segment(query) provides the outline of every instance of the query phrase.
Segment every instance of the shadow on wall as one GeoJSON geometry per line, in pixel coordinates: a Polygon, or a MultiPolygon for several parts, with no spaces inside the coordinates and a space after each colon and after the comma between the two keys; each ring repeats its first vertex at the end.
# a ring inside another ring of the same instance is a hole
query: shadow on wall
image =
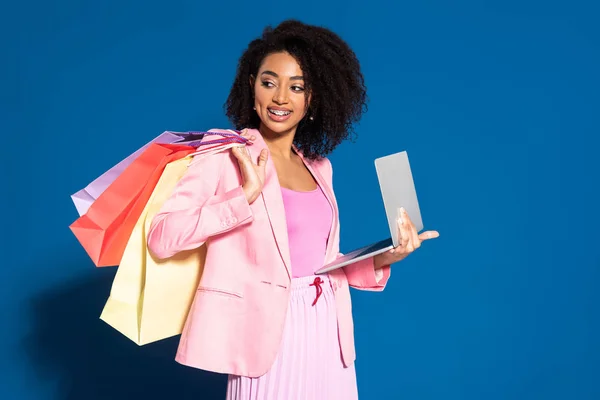
{"type": "Polygon", "coordinates": [[[115,400],[149,399],[188,399],[201,400],[221,399],[225,398],[227,377],[180,365],[174,359],[179,340],[179,336],[140,347],[98,318],[108,296],[116,268],[103,268],[92,272],[93,278],[58,287],[41,294],[32,300],[31,307],[28,311],[32,319],[30,332],[25,336],[24,349],[41,380],[50,380],[57,383],[58,393],[56,399],[90,400],[107,399],[115,400]]]}

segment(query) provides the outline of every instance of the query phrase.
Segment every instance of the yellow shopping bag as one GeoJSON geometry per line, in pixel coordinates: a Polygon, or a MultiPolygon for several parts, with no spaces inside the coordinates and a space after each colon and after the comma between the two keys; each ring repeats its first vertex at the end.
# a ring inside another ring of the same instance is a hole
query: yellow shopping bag
{"type": "Polygon", "coordinates": [[[147,232],[153,218],[170,195],[186,170],[193,157],[189,156],[166,165],[165,169],[133,230],[116,273],[109,297],[99,318],[139,345],[143,345],[177,335],[181,333],[197,288],[205,259],[206,249],[205,244],[198,249],[182,252],[168,259],[156,260],[150,253],[147,247],[147,232]]]}

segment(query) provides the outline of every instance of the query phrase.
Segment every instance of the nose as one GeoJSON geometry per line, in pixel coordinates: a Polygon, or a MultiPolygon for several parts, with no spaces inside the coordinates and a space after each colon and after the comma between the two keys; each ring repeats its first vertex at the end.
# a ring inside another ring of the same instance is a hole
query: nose
{"type": "Polygon", "coordinates": [[[274,102],[279,105],[287,103],[288,99],[287,92],[284,88],[280,87],[278,87],[274,94],[273,99],[274,102]]]}

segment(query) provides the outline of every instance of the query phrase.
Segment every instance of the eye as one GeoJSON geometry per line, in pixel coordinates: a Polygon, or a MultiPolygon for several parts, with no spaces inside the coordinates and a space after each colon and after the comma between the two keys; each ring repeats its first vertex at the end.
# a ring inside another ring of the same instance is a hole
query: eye
{"type": "Polygon", "coordinates": [[[275,85],[271,82],[267,81],[262,81],[261,83],[263,87],[272,87],[275,85]]]}
{"type": "Polygon", "coordinates": [[[293,86],[292,89],[293,91],[300,92],[304,91],[304,88],[300,86],[293,86]]]}

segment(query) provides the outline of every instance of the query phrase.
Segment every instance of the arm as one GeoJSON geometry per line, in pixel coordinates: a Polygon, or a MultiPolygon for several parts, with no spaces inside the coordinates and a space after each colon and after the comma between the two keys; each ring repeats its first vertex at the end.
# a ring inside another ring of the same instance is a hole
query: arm
{"type": "MultiPolygon", "coordinates": [[[[391,272],[390,265],[375,265],[376,257],[371,257],[364,260],[342,267],[342,269],[346,275],[349,286],[356,289],[374,291],[383,291],[389,279],[391,272]]],[[[328,159],[325,159],[325,165],[326,177],[333,188],[333,171],[331,163],[328,159]]],[[[344,254],[338,253],[338,258],[344,254]]]]}
{"type": "Polygon", "coordinates": [[[193,160],[182,178],[177,184],[174,191],[153,219],[148,234],[148,248],[157,257],[162,259],[170,257],[181,251],[197,248],[204,244],[209,237],[229,231],[252,220],[252,212],[246,196],[241,185],[222,194],[216,194],[217,189],[224,166],[230,156],[229,151],[193,160]]]}

